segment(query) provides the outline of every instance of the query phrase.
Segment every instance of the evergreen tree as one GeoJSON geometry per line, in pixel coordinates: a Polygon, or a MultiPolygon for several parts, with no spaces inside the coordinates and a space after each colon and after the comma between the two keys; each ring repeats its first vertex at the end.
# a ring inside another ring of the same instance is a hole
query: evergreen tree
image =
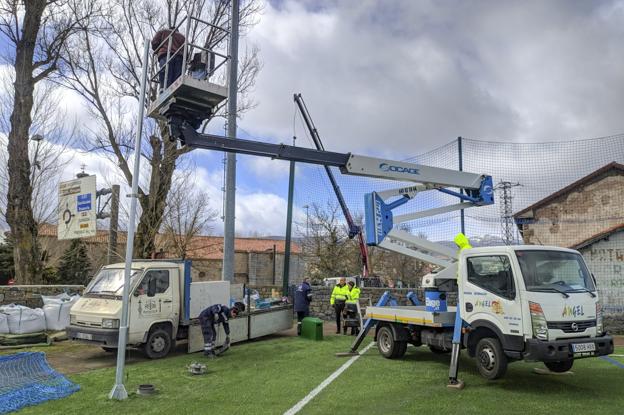
{"type": "Polygon", "coordinates": [[[73,239],[70,246],[65,252],[60,260],[60,264],[57,270],[56,276],[59,284],[77,284],[82,285],[86,284],[88,278],[91,272],[91,264],[87,254],[87,250],[85,245],[81,239],[73,239]]]}
{"type": "Polygon", "coordinates": [[[13,240],[10,234],[7,233],[5,241],[2,243],[0,243],[0,285],[6,285],[9,279],[14,278],[15,270],[14,272],[13,247],[13,240]]]}

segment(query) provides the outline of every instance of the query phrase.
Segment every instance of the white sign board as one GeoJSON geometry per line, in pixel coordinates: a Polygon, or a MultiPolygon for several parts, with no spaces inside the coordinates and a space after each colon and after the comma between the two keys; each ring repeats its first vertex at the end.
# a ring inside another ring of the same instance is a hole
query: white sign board
{"type": "Polygon", "coordinates": [[[88,237],[96,235],[96,176],[92,175],[70,181],[60,183],[59,190],[58,228],[57,232],[59,240],[71,239],[88,237]]]}

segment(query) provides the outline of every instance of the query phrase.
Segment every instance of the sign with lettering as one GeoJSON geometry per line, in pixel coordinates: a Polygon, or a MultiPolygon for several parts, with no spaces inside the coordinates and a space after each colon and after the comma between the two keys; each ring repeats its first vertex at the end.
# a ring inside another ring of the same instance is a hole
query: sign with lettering
{"type": "Polygon", "coordinates": [[[61,240],[90,237],[96,235],[96,208],[95,204],[96,196],[96,176],[92,175],[65,182],[60,183],[59,190],[58,225],[57,231],[58,239],[61,240]]]}

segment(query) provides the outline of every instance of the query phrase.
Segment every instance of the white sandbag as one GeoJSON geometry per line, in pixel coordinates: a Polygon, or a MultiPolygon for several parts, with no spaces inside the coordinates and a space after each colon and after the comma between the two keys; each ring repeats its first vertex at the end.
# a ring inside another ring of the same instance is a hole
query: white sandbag
{"type": "Polygon", "coordinates": [[[13,305],[4,309],[4,313],[8,315],[8,319],[9,332],[12,334],[24,334],[45,331],[46,327],[44,313],[42,309],[31,309],[25,306],[13,305]]]}
{"type": "Polygon", "coordinates": [[[48,304],[57,304],[71,300],[71,296],[66,293],[62,293],[58,295],[48,296],[41,295],[41,298],[44,306],[48,304]]]}
{"type": "Polygon", "coordinates": [[[49,303],[44,305],[43,309],[45,316],[46,328],[50,331],[56,331],[65,330],[70,323],[70,310],[72,306],[81,296],[75,295],[67,299],[69,300],[56,303],[49,303]]]}
{"type": "Polygon", "coordinates": [[[8,317],[6,314],[2,313],[0,313],[0,334],[9,334],[8,317]]]}

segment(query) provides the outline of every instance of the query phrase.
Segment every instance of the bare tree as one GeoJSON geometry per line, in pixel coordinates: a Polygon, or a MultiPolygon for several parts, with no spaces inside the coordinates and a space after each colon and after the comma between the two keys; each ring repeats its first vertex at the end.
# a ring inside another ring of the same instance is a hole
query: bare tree
{"type": "Polygon", "coordinates": [[[56,72],[63,47],[68,38],[73,34],[78,24],[94,12],[95,2],[84,2],[77,0],[0,0],[0,31],[10,44],[9,53],[4,59],[11,62],[15,70],[13,101],[8,138],[8,170],[9,174],[6,211],[5,216],[15,242],[14,254],[15,262],[15,273],[17,282],[25,284],[38,282],[42,266],[37,241],[38,230],[31,205],[32,200],[31,165],[29,159],[29,141],[32,125],[32,113],[36,85],[56,72]]]}
{"type": "MultiPolygon", "coordinates": [[[[44,223],[56,223],[57,207],[56,199],[50,196],[50,192],[57,188],[63,170],[72,159],[67,151],[75,141],[76,133],[76,122],[62,108],[59,87],[52,83],[43,80],[35,90],[32,117],[31,136],[37,140],[30,139],[29,144],[29,160],[31,167],[31,176],[32,194],[31,205],[35,222],[39,226],[44,223]]],[[[10,127],[9,114],[11,110],[13,90],[12,79],[12,74],[4,74],[0,80],[0,125],[0,129],[7,131],[10,127]]],[[[8,152],[2,151],[0,155],[0,214],[4,219],[6,207],[9,177],[8,164],[8,152]]],[[[0,136],[0,145],[4,148],[7,144],[5,139],[0,136]]]]}
{"type": "Polygon", "coordinates": [[[210,207],[208,194],[203,191],[193,189],[191,181],[180,179],[175,181],[169,196],[163,224],[163,241],[165,246],[180,258],[186,258],[189,252],[193,238],[199,235],[204,235],[212,229],[211,224],[218,218],[218,212],[210,207]]]}
{"type": "Polygon", "coordinates": [[[306,261],[308,275],[314,279],[319,279],[349,275],[358,275],[361,271],[359,256],[359,248],[356,241],[348,238],[348,231],[346,222],[342,221],[342,214],[337,204],[328,202],[325,208],[314,203],[310,206],[311,210],[307,220],[305,232],[301,231],[302,226],[298,226],[298,233],[304,237],[302,246],[306,261]]]}
{"type": "MultiPolygon", "coordinates": [[[[221,27],[228,24],[228,0],[194,0],[185,2],[167,1],[165,7],[157,0],[113,0],[108,11],[103,18],[84,27],[71,45],[67,46],[68,58],[65,62],[67,69],[64,74],[64,84],[82,95],[99,121],[100,127],[92,132],[88,149],[107,153],[119,167],[127,183],[132,183],[132,171],[129,157],[133,151],[133,125],[125,114],[132,113],[130,105],[136,102],[139,94],[140,72],[142,65],[142,45],[162,26],[175,26],[185,15],[192,14],[221,27]]],[[[149,161],[149,171],[145,180],[140,180],[139,195],[141,214],[135,238],[135,250],[137,257],[148,257],[154,252],[156,235],[161,227],[174,172],[182,161],[182,157],[190,149],[177,147],[176,143],[169,140],[167,124],[150,121],[145,129],[144,157],[149,161]]],[[[257,48],[252,48],[240,59],[239,74],[240,113],[252,107],[254,102],[248,98],[260,67],[257,48]]],[[[242,31],[254,24],[260,9],[258,0],[249,0],[241,9],[240,19],[242,31]]],[[[197,28],[190,33],[211,45],[215,42],[223,46],[227,40],[213,28],[201,30],[197,28]]],[[[223,107],[218,107],[214,116],[223,116],[223,107]]]]}

